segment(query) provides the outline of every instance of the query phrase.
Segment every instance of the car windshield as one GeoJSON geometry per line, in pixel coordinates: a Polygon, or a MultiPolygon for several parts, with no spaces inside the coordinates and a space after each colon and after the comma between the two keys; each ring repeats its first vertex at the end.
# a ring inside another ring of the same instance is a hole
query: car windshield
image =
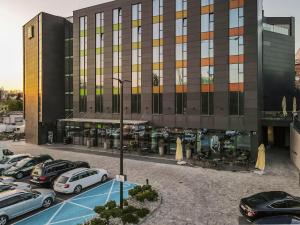
{"type": "Polygon", "coordinates": [[[263,204],[267,202],[266,198],[265,198],[261,195],[258,194],[258,195],[253,196],[247,199],[246,204],[250,206],[251,207],[255,207],[255,206],[263,204]]]}
{"type": "Polygon", "coordinates": [[[22,160],[18,162],[17,161],[16,167],[22,167],[33,158],[27,158],[22,160]]]}
{"type": "Polygon", "coordinates": [[[8,162],[9,159],[10,158],[7,157],[3,158],[1,161],[0,159],[0,164],[6,164],[4,163],[8,162]]]}
{"type": "Polygon", "coordinates": [[[60,178],[59,176],[58,183],[64,184],[68,181],[69,177],[61,176],[60,178]]]}

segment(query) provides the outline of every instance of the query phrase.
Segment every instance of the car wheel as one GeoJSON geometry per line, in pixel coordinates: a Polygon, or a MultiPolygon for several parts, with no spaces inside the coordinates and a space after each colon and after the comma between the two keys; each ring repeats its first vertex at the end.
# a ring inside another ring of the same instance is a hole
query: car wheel
{"type": "Polygon", "coordinates": [[[1,217],[0,215],[0,225],[6,225],[8,221],[8,217],[6,215],[2,215],[1,217]]]}
{"type": "Polygon", "coordinates": [[[43,208],[47,208],[51,206],[53,202],[52,198],[46,198],[43,202],[43,206],[42,204],[43,208]]]}
{"type": "Polygon", "coordinates": [[[22,179],[24,175],[23,174],[22,172],[18,172],[16,175],[17,180],[18,179],[22,179]]]}
{"type": "Polygon", "coordinates": [[[107,175],[103,175],[101,179],[101,183],[102,183],[106,182],[108,178],[107,175]]]}
{"type": "Polygon", "coordinates": [[[79,194],[82,190],[82,186],[81,185],[77,185],[74,189],[74,193],[77,194],[79,194]]]}

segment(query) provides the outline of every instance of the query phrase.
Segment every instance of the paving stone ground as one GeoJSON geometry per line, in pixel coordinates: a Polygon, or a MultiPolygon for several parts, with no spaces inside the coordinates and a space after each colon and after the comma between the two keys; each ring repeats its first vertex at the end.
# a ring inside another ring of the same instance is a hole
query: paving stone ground
{"type": "MultiPolygon", "coordinates": [[[[289,158],[289,154],[287,150],[272,149],[267,151],[267,161],[266,174],[262,176],[249,172],[233,172],[217,171],[209,169],[197,168],[127,159],[124,160],[125,172],[128,176],[129,181],[139,183],[145,183],[145,179],[148,178],[151,184],[161,192],[163,197],[163,202],[161,208],[150,218],[146,221],[145,225],[239,225],[244,224],[244,220],[240,218],[238,206],[240,198],[262,191],[281,190],[300,196],[299,177],[298,171],[292,164],[289,158]]],[[[94,167],[107,168],[113,178],[118,173],[119,167],[119,162],[118,158],[97,155],[50,149],[48,145],[42,146],[38,146],[27,144],[23,142],[0,142],[0,144],[5,145],[16,152],[23,153],[27,152],[35,155],[43,153],[50,154],[57,159],[80,160],[86,160],[94,167]]]]}

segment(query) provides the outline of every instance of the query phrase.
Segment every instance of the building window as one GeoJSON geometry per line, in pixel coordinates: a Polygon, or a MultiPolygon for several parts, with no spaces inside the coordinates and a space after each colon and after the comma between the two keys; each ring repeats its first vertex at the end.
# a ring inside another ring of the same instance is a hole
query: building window
{"type": "Polygon", "coordinates": [[[201,113],[204,115],[214,115],[214,0],[201,0],[201,60],[201,85],[200,89],[201,93],[201,113]]]}
{"type": "Polygon", "coordinates": [[[132,6],[132,80],[131,111],[133,113],[140,113],[141,111],[141,32],[142,34],[141,21],[142,17],[141,16],[141,3],[133,5],[132,6]]]}
{"type": "Polygon", "coordinates": [[[79,111],[82,112],[86,112],[87,110],[87,16],[83,16],[85,17],[80,17],[80,44],[79,42],[80,48],[80,76],[79,83],[80,87],[79,96],[79,111]]]}
{"type": "Polygon", "coordinates": [[[120,113],[120,85],[117,79],[122,79],[122,9],[118,8],[113,10],[113,77],[113,81],[112,106],[112,112],[115,113],[120,113]]]}
{"type": "Polygon", "coordinates": [[[176,87],[175,104],[176,114],[182,114],[186,113],[187,101],[187,0],[176,0],[176,87]]]}
{"type": "Polygon", "coordinates": [[[152,0],[153,8],[153,13],[152,11],[153,16],[152,20],[153,26],[153,33],[152,48],[153,53],[152,76],[152,110],[153,114],[162,114],[163,110],[162,104],[163,100],[163,0],[152,0]]]}
{"type": "Polygon", "coordinates": [[[229,111],[230,115],[244,115],[244,7],[244,0],[230,0],[229,3],[230,12],[229,13],[229,48],[230,46],[229,55],[229,111]]]}
{"type": "Polygon", "coordinates": [[[66,23],[65,28],[65,118],[69,118],[73,117],[73,29],[73,24],[71,23],[66,23]]]}
{"type": "Polygon", "coordinates": [[[102,12],[96,14],[96,53],[95,51],[96,57],[96,72],[95,76],[96,80],[95,89],[95,111],[98,112],[102,113],[103,111],[103,104],[104,84],[104,13],[102,12]]]}

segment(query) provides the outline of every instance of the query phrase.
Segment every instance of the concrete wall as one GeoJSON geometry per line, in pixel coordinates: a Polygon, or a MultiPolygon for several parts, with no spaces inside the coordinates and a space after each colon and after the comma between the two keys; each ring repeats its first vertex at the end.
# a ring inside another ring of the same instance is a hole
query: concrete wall
{"type": "Polygon", "coordinates": [[[290,127],[290,156],[292,161],[299,170],[300,168],[300,135],[299,131],[296,128],[295,129],[293,124],[291,124],[290,127]]]}

